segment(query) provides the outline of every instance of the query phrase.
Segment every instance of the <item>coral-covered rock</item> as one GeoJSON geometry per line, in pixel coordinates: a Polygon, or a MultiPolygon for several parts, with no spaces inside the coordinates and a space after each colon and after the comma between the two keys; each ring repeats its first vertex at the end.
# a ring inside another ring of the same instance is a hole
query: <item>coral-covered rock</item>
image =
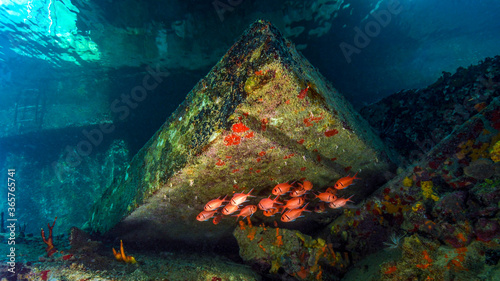
{"type": "Polygon", "coordinates": [[[438,242],[452,248],[459,248],[469,245],[475,238],[491,240],[498,226],[497,222],[489,219],[498,213],[499,183],[496,178],[488,179],[481,182],[464,174],[463,169],[487,154],[490,144],[494,144],[500,136],[500,122],[500,103],[495,99],[491,104],[482,109],[481,113],[477,114],[460,127],[412,166],[408,168],[379,189],[369,198],[359,205],[356,211],[347,210],[330,225],[330,233],[336,247],[348,246],[354,261],[383,247],[382,242],[386,242],[390,233],[398,233],[403,229],[410,233],[416,233],[436,243],[438,242]],[[384,240],[380,238],[381,233],[386,236],[384,240]]]}
{"type": "Polygon", "coordinates": [[[242,259],[251,264],[257,269],[260,269],[262,274],[284,272],[289,276],[295,276],[299,279],[304,280],[334,280],[341,272],[345,272],[346,267],[349,263],[349,259],[346,253],[334,251],[331,245],[321,238],[314,239],[310,236],[306,235],[294,230],[283,229],[268,227],[257,227],[245,224],[240,221],[240,226],[235,229],[233,234],[237,241],[240,248],[239,252],[242,259]]]}
{"type": "Polygon", "coordinates": [[[498,203],[500,200],[500,180],[492,180],[486,179],[484,182],[477,184],[471,189],[471,193],[479,202],[485,206],[494,207],[498,207],[498,203]]]}
{"type": "Polygon", "coordinates": [[[465,167],[464,170],[465,175],[479,180],[483,180],[492,177],[495,173],[495,167],[494,162],[489,159],[487,159],[481,158],[469,164],[469,166],[465,167]]]}
{"type": "Polygon", "coordinates": [[[361,113],[380,133],[382,138],[393,145],[411,163],[419,155],[424,154],[448,135],[455,129],[477,113],[482,111],[486,105],[490,104],[492,100],[500,94],[500,55],[493,58],[488,58],[479,64],[465,68],[459,67],[454,75],[444,72],[442,77],[433,84],[423,89],[415,90],[404,90],[383,99],[362,109],[361,113]]]}
{"type": "Polygon", "coordinates": [[[256,200],[268,196],[275,184],[295,180],[306,179],[318,187],[325,187],[346,176],[358,172],[359,180],[342,193],[355,194],[354,200],[360,200],[386,181],[383,173],[393,170],[391,162],[395,157],[372,131],[368,125],[337,90],[330,85],[310,63],[269,22],[257,21],[242,36],[202,80],[195,86],[186,99],[144,147],[137,153],[127,169],[104,193],[103,197],[94,206],[89,225],[94,232],[106,232],[121,221],[115,230],[130,239],[165,240],[171,239],[194,243],[206,240],[205,236],[218,237],[229,234],[235,223],[224,219],[216,226],[209,222],[199,222],[195,218],[209,200],[228,194],[237,193],[254,188],[252,194],[260,196],[256,200]]]}
{"type": "Polygon", "coordinates": [[[447,194],[441,198],[441,200],[436,203],[432,211],[432,215],[440,220],[454,223],[461,220],[465,219],[465,201],[468,194],[464,191],[459,191],[447,194]]]}
{"type": "Polygon", "coordinates": [[[89,234],[80,229],[76,227],[73,227],[70,229],[69,240],[71,247],[71,251],[75,253],[79,253],[88,254],[93,253],[97,251],[101,245],[101,243],[97,241],[92,240],[89,234]]]}
{"type": "Polygon", "coordinates": [[[500,236],[500,225],[497,220],[491,220],[483,218],[482,218],[477,221],[477,222],[474,227],[474,232],[477,237],[477,239],[481,241],[488,242],[492,240],[492,239],[499,238],[500,236]]]}

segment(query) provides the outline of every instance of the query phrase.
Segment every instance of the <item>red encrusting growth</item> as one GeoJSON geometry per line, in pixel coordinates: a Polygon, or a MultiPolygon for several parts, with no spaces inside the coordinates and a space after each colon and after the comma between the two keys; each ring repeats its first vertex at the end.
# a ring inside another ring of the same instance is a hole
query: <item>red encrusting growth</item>
{"type": "Polygon", "coordinates": [[[240,122],[241,123],[236,123],[232,125],[232,131],[236,133],[245,132],[249,130],[249,128],[242,123],[240,122]]]}
{"type": "Polygon", "coordinates": [[[48,280],[48,272],[49,274],[50,270],[43,270],[45,271],[41,271],[40,274],[41,280],[46,281],[48,280]]]}
{"type": "Polygon", "coordinates": [[[308,127],[313,126],[313,124],[312,122],[318,123],[319,121],[323,119],[323,117],[322,116],[316,117],[313,116],[311,112],[311,116],[307,118],[303,118],[305,119],[303,121],[307,128],[308,127]]]}
{"type": "Polygon", "coordinates": [[[384,274],[390,274],[394,273],[397,269],[397,268],[396,266],[393,266],[389,267],[386,271],[385,269],[384,274]]]}
{"type": "Polygon", "coordinates": [[[335,135],[338,134],[338,130],[334,129],[332,130],[328,130],[324,132],[326,133],[324,133],[326,137],[330,137],[335,135]]]}
{"type": "Polygon", "coordinates": [[[224,140],[226,146],[237,145],[241,143],[241,137],[233,133],[233,134],[226,136],[224,140]]]}
{"type": "Polygon", "coordinates": [[[263,118],[261,121],[261,129],[262,131],[266,131],[267,126],[266,126],[268,122],[268,119],[267,118],[263,118]]]}
{"type": "Polygon", "coordinates": [[[307,87],[301,90],[297,97],[300,99],[304,99],[306,96],[309,88],[309,84],[307,87]]]}

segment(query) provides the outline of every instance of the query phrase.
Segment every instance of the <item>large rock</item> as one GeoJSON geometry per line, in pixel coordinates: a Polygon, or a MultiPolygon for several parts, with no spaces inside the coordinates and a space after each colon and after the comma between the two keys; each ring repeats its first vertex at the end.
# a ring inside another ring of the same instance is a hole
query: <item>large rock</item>
{"type": "Polygon", "coordinates": [[[217,227],[210,222],[197,222],[196,216],[210,199],[254,188],[255,201],[268,196],[275,184],[292,180],[307,179],[317,187],[326,187],[342,177],[358,172],[361,179],[347,191],[350,195],[355,194],[354,200],[363,198],[385,181],[382,173],[391,169],[391,153],[338,91],[325,81],[316,69],[268,22],[258,21],[250,27],[211,71],[195,86],[186,99],[136,156],[122,177],[107,190],[101,200],[95,204],[89,223],[90,228],[97,232],[107,232],[125,217],[117,228],[125,239],[178,239],[187,241],[207,236],[218,236],[223,233],[230,234],[234,226],[234,219],[224,220],[217,227]]]}
{"type": "MultiPolygon", "coordinates": [[[[498,98],[494,98],[488,105],[445,138],[420,160],[376,191],[355,210],[345,209],[343,215],[338,217],[324,234],[328,241],[333,241],[333,249],[337,251],[342,250],[349,252],[353,262],[357,262],[367,255],[385,248],[392,250],[403,247],[404,237],[412,236],[413,240],[423,236],[429,241],[446,248],[464,251],[475,240],[484,242],[482,248],[491,247],[490,241],[497,241],[500,237],[498,221],[498,205],[500,178],[498,171],[498,166],[500,151],[500,103],[498,98]],[[466,170],[472,170],[468,175],[466,170]]],[[[427,250],[434,260],[441,259],[446,260],[446,268],[437,262],[429,267],[429,272],[436,271],[441,274],[443,270],[451,274],[456,267],[473,271],[480,269],[466,258],[452,263],[453,256],[428,246],[427,250]]],[[[402,264],[394,274],[397,280],[406,280],[410,270],[402,264]]],[[[391,272],[384,266],[380,272],[391,272]]],[[[412,267],[413,274],[421,269],[412,267]]],[[[441,276],[435,280],[444,280],[441,276]]],[[[418,249],[420,254],[425,249],[418,249]]]]}
{"type": "Polygon", "coordinates": [[[443,72],[443,76],[433,84],[423,89],[413,90],[404,90],[394,94],[364,108],[360,111],[362,116],[380,133],[380,137],[387,143],[392,146],[411,163],[427,152],[455,129],[484,108],[496,97],[500,95],[500,55],[493,58],[487,58],[477,65],[473,65],[466,68],[460,67],[454,74],[443,72]]]}

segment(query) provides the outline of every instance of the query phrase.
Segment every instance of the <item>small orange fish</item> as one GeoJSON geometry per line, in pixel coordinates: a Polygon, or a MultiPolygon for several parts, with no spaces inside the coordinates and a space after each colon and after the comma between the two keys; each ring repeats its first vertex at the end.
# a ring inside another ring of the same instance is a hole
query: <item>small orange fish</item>
{"type": "Polygon", "coordinates": [[[330,203],[336,200],[338,198],[333,194],[328,192],[325,192],[321,193],[317,194],[319,195],[313,194],[322,201],[325,202],[330,203]]]}
{"type": "Polygon", "coordinates": [[[213,224],[215,225],[219,224],[220,220],[221,222],[222,217],[223,216],[219,214],[219,215],[214,216],[213,219],[213,224]]]}
{"type": "Polygon", "coordinates": [[[236,216],[238,218],[235,220],[238,220],[240,216],[241,217],[246,218],[244,217],[252,216],[257,210],[258,209],[257,206],[253,205],[248,205],[241,209],[239,214],[232,216],[236,216]]]}
{"type": "Polygon", "coordinates": [[[289,210],[282,215],[281,220],[281,221],[286,222],[292,222],[299,217],[301,217],[302,212],[307,211],[305,212],[311,212],[305,209],[308,207],[306,206],[310,203],[307,203],[303,208],[299,209],[295,209],[289,210]]]}
{"type": "Polygon", "coordinates": [[[353,177],[347,176],[348,177],[344,177],[338,180],[334,186],[337,190],[343,189],[347,187],[352,184],[352,183],[354,179],[358,179],[360,178],[356,178],[357,172],[353,177]]]}
{"type": "Polygon", "coordinates": [[[303,188],[307,191],[311,190],[313,188],[313,184],[309,181],[304,181],[303,184],[300,184],[299,182],[299,186],[303,188]]]}
{"type": "Polygon", "coordinates": [[[326,192],[330,193],[335,195],[337,192],[337,190],[331,187],[328,187],[326,190],[326,192]]]}
{"type": "Polygon", "coordinates": [[[209,219],[214,216],[214,214],[218,211],[203,211],[199,213],[196,219],[199,221],[205,221],[209,219]]]}
{"type": "Polygon", "coordinates": [[[274,216],[274,214],[275,214],[279,211],[279,207],[275,208],[274,208],[263,211],[264,216],[269,217],[274,216]]]}
{"type": "Polygon", "coordinates": [[[279,195],[287,193],[292,186],[293,188],[293,185],[292,185],[287,182],[283,183],[281,183],[275,186],[272,191],[272,194],[277,195],[279,195]]]}
{"type": "Polygon", "coordinates": [[[299,197],[305,194],[308,191],[305,188],[301,187],[297,187],[295,188],[294,188],[290,194],[291,197],[299,197]]]}
{"type": "Polygon", "coordinates": [[[248,196],[249,197],[256,197],[249,194],[253,191],[253,187],[249,192],[248,194],[242,193],[238,193],[234,194],[230,201],[230,204],[235,205],[239,205],[245,202],[248,196]]]}
{"type": "Polygon", "coordinates": [[[296,209],[300,207],[304,202],[304,198],[300,197],[295,197],[297,198],[293,198],[287,201],[285,206],[283,206],[283,210],[282,213],[287,209],[296,209]]]}
{"type": "Polygon", "coordinates": [[[221,200],[219,196],[218,198],[210,201],[204,206],[204,210],[206,211],[210,211],[218,209],[222,204],[223,203],[228,201],[224,200],[226,199],[227,195],[222,199],[221,200]]]}
{"type": "Polygon", "coordinates": [[[319,204],[315,206],[314,211],[314,212],[319,213],[323,213],[326,209],[326,204],[324,202],[320,202],[319,204]]]}
{"type": "Polygon", "coordinates": [[[235,205],[229,204],[227,205],[223,208],[222,213],[224,215],[230,215],[236,211],[238,210],[238,205],[235,205]]]}
{"type": "Polygon", "coordinates": [[[274,200],[270,199],[271,195],[267,198],[261,199],[258,205],[259,209],[263,210],[263,211],[274,208],[274,204],[283,204],[277,201],[278,197],[279,199],[279,194],[274,200]]]}
{"type": "Polygon", "coordinates": [[[336,200],[330,203],[329,206],[330,208],[335,209],[340,208],[346,205],[347,202],[354,202],[349,199],[355,195],[353,195],[346,199],[344,198],[339,198],[336,200]]]}

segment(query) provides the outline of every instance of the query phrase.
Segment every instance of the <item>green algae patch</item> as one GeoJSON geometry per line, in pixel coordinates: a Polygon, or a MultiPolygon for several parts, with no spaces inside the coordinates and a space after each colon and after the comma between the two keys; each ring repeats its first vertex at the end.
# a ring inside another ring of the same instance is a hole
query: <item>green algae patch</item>
{"type": "Polygon", "coordinates": [[[358,172],[364,183],[349,187],[349,193],[356,194],[358,202],[384,181],[383,172],[392,169],[392,152],[386,148],[346,100],[269,22],[258,21],[251,26],[202,80],[194,86],[186,99],[134,158],[123,177],[110,186],[110,190],[94,206],[89,226],[96,232],[106,232],[114,227],[115,231],[133,236],[146,236],[150,239],[175,239],[185,241],[196,241],[207,236],[220,237],[231,232],[234,227],[234,220],[225,218],[217,226],[210,222],[197,222],[196,217],[208,200],[254,188],[255,201],[268,196],[275,184],[292,180],[310,180],[318,190],[332,184],[341,177],[358,172]]]}

